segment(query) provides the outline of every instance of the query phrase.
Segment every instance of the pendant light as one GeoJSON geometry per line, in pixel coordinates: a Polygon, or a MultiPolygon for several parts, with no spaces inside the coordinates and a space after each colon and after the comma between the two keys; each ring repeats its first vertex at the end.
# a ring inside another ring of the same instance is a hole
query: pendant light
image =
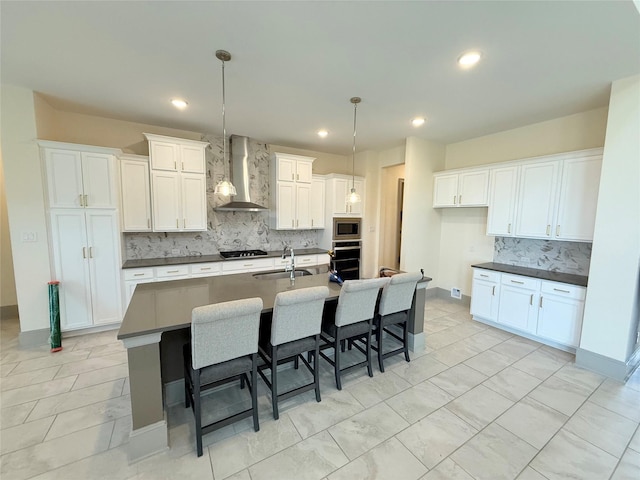
{"type": "MultiPolygon", "coordinates": [[[[218,59],[221,60],[222,66],[222,114],[223,136],[223,163],[226,173],[227,157],[226,148],[227,144],[225,116],[225,63],[231,59],[230,53],[224,50],[217,50],[215,54],[218,59]]],[[[225,174],[222,180],[217,183],[214,190],[214,194],[217,194],[225,196],[233,196],[237,194],[235,186],[231,182],[231,180],[228,180],[225,174]]]]}
{"type": "Polygon", "coordinates": [[[357,108],[357,104],[361,102],[361,97],[353,97],[349,100],[354,106],[353,138],[352,161],[352,187],[348,196],[347,195],[347,200],[350,204],[354,204],[359,203],[361,199],[360,195],[356,192],[355,185],[355,161],[356,139],[356,124],[357,108]]]}

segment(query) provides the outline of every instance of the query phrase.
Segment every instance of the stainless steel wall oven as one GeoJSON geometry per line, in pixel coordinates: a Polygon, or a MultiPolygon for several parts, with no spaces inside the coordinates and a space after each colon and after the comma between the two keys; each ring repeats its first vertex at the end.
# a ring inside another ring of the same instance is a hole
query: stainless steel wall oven
{"type": "Polygon", "coordinates": [[[344,280],[360,279],[361,242],[358,240],[353,241],[333,241],[333,257],[331,261],[333,270],[337,271],[338,275],[344,280]]]}

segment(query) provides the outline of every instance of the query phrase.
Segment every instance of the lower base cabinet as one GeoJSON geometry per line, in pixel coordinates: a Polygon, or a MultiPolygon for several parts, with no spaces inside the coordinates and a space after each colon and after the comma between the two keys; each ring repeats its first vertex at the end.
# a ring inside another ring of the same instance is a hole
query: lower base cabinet
{"type": "Polygon", "coordinates": [[[489,322],[498,327],[503,326],[511,331],[520,332],[532,338],[536,338],[543,342],[566,347],[575,348],[579,346],[586,288],[579,286],[537,279],[528,277],[478,269],[474,269],[474,275],[472,287],[471,310],[474,319],[489,322]]]}

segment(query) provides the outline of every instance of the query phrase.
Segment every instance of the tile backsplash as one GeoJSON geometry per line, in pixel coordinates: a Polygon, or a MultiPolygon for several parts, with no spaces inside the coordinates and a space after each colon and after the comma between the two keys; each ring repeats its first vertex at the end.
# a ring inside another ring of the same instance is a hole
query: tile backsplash
{"type": "Polygon", "coordinates": [[[591,253],[592,247],[591,243],[572,242],[504,237],[495,237],[493,262],[525,267],[535,268],[549,271],[582,275],[587,275],[589,271],[591,253]]]}
{"type": "MultiPolygon", "coordinates": [[[[205,135],[201,140],[210,142],[212,148],[206,151],[208,226],[207,232],[166,233],[158,232],[124,233],[125,259],[140,259],[217,254],[221,251],[250,249],[281,250],[286,244],[298,248],[308,248],[317,247],[319,234],[317,230],[290,231],[278,231],[269,227],[269,211],[257,212],[217,212],[213,208],[228,202],[229,198],[213,194],[214,186],[225,174],[225,165],[223,161],[223,151],[222,136],[205,135]]],[[[269,207],[269,152],[266,144],[249,139],[249,154],[250,194],[253,202],[269,207]]]]}

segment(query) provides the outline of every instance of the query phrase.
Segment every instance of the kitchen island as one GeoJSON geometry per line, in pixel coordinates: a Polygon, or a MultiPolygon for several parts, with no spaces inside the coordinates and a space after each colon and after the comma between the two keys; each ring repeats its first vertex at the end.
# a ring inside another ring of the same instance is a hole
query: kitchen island
{"type": "MultiPolygon", "coordinates": [[[[329,288],[328,302],[336,302],[340,292],[340,285],[328,281],[327,274],[321,274],[296,277],[294,284],[287,278],[274,280],[259,278],[258,274],[245,273],[241,274],[150,283],[138,285],[125,315],[118,337],[127,349],[131,397],[132,423],[129,445],[129,459],[133,461],[168,448],[168,436],[163,389],[168,383],[178,384],[182,377],[182,345],[190,340],[191,313],[194,307],[259,296],[263,301],[263,315],[268,317],[273,308],[275,297],[279,292],[323,285],[329,288]]],[[[425,288],[430,278],[426,277],[420,283],[416,294],[409,327],[413,350],[424,349],[423,331],[425,288]]]]}

